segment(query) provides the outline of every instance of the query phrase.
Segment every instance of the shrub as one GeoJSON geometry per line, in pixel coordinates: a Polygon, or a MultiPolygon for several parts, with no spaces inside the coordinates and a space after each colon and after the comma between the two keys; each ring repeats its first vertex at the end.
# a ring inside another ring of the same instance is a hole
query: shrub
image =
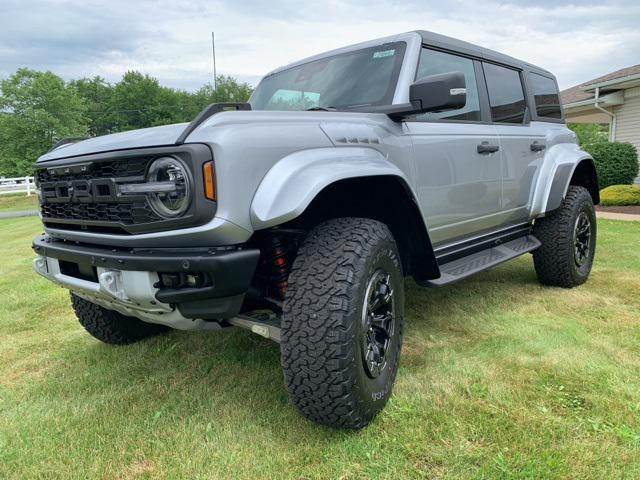
{"type": "Polygon", "coordinates": [[[638,155],[636,149],[632,144],[619,142],[600,142],[583,146],[584,149],[591,154],[594,160],[598,177],[599,186],[602,190],[612,185],[629,185],[633,183],[638,174],[638,155]]]}
{"type": "Polygon", "coordinates": [[[632,206],[640,205],[640,185],[614,185],[603,189],[600,193],[600,204],[603,206],[625,206],[634,205],[632,206]]]}

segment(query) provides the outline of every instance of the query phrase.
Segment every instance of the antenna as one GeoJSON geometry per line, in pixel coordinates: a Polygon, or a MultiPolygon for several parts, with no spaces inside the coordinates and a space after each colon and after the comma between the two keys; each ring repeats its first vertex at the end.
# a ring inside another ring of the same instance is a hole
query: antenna
{"type": "Polygon", "coordinates": [[[217,81],[216,76],[217,78],[216,66],[215,45],[215,38],[213,30],[211,33],[212,43],[212,49],[213,69],[213,73],[214,79],[213,77],[214,90],[217,90],[217,81]]]}

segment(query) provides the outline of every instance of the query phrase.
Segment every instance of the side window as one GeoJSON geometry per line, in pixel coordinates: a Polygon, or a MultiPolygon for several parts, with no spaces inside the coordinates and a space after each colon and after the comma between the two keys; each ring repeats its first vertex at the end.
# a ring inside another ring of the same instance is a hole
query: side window
{"type": "Polygon", "coordinates": [[[558,119],[562,118],[561,112],[559,95],[555,81],[551,78],[534,73],[530,73],[531,87],[533,92],[536,108],[536,112],[539,117],[544,117],[558,119]]]}
{"type": "Polygon", "coordinates": [[[432,75],[453,72],[462,72],[465,76],[467,95],[465,106],[460,109],[444,111],[445,112],[433,112],[417,115],[416,119],[421,121],[436,120],[453,120],[480,121],[481,117],[478,93],[473,60],[466,58],[434,50],[423,48],[420,57],[416,79],[432,75]]]}
{"type": "Polygon", "coordinates": [[[524,122],[526,103],[519,71],[487,63],[483,65],[488,92],[491,110],[491,115],[493,122],[504,123],[515,123],[520,124],[524,122]]]}

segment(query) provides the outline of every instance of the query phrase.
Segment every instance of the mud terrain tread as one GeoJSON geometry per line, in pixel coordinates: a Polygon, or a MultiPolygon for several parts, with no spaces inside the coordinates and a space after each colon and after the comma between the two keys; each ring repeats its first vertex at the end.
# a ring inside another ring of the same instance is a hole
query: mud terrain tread
{"type": "Polygon", "coordinates": [[[354,339],[357,327],[351,319],[358,307],[358,287],[355,273],[364,269],[373,245],[380,241],[394,241],[391,233],[384,224],[373,220],[357,218],[339,218],[323,223],[311,231],[301,246],[291,271],[282,318],[282,362],[286,387],[294,404],[304,416],[317,422],[339,428],[363,428],[378,411],[370,411],[358,402],[355,392],[355,373],[356,351],[354,339]]]}
{"type": "Polygon", "coordinates": [[[107,344],[122,345],[134,343],[168,330],[168,327],[162,325],[147,323],[135,318],[125,316],[117,312],[106,309],[90,302],[75,295],[71,294],[72,306],[80,323],[90,335],[107,344]]]}

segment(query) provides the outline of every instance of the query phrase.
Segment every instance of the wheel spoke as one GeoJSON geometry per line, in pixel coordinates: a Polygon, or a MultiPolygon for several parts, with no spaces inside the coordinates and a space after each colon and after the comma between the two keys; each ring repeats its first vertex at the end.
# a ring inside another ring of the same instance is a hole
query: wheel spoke
{"type": "Polygon", "coordinates": [[[382,300],[380,296],[376,296],[373,301],[369,303],[368,308],[368,310],[369,314],[373,316],[375,311],[383,304],[382,300]]]}
{"type": "Polygon", "coordinates": [[[371,325],[376,328],[382,330],[385,334],[389,335],[389,329],[390,323],[392,319],[392,314],[389,312],[383,315],[378,315],[371,317],[371,325]]]}

